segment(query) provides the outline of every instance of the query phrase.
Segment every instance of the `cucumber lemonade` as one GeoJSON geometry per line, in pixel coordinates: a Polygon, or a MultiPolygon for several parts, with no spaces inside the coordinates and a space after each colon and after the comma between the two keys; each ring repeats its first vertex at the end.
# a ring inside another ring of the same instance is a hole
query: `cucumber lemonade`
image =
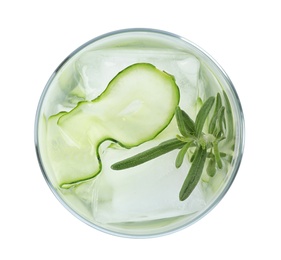
{"type": "Polygon", "coordinates": [[[38,106],[35,128],[35,141],[37,154],[42,171],[51,189],[64,206],[84,222],[98,229],[112,234],[131,237],[148,237],[169,233],[189,225],[204,215],[219,202],[230,186],[238,170],[242,155],[244,138],[243,114],[237,95],[231,82],[224,72],[208,55],[193,44],[175,35],[161,31],[144,29],[118,31],[101,36],[85,44],[72,53],[58,68],[47,83],[38,106]]]}

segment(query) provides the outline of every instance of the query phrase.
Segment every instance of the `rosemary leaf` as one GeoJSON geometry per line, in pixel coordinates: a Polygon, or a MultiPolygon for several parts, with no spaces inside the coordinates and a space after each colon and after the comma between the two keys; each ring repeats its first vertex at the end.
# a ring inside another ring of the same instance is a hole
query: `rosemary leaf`
{"type": "Polygon", "coordinates": [[[216,103],[215,107],[214,114],[218,112],[218,111],[221,107],[222,105],[222,101],[220,93],[217,93],[216,99],[216,103]]]}
{"type": "Polygon", "coordinates": [[[209,125],[209,130],[208,130],[210,134],[215,134],[213,135],[217,136],[222,132],[223,134],[223,125],[224,115],[225,107],[223,106],[221,106],[217,112],[212,118],[209,125]]]}
{"type": "Polygon", "coordinates": [[[177,122],[178,128],[182,136],[186,137],[188,133],[189,135],[189,133],[188,129],[186,129],[183,119],[182,109],[181,111],[180,107],[177,107],[175,111],[175,114],[177,122]]]}
{"type": "Polygon", "coordinates": [[[139,165],[148,161],[156,158],[173,150],[182,148],[183,147],[185,143],[182,142],[176,138],[174,138],[159,144],[158,146],[149,149],[136,155],[126,159],[118,162],[112,165],[111,168],[114,170],[121,170],[133,167],[139,165]]]}
{"type": "Polygon", "coordinates": [[[226,116],[227,126],[228,131],[226,139],[228,139],[225,141],[231,141],[233,139],[234,135],[233,131],[234,129],[234,125],[232,111],[230,102],[226,93],[224,92],[223,92],[225,107],[226,116]]]}
{"type": "Polygon", "coordinates": [[[209,128],[208,132],[211,134],[213,134],[216,124],[218,116],[218,112],[219,110],[222,106],[222,101],[221,96],[218,92],[216,98],[216,100],[215,108],[213,114],[213,115],[211,119],[209,124],[209,128]]]}
{"type": "Polygon", "coordinates": [[[211,109],[215,100],[215,97],[210,97],[204,102],[196,117],[195,124],[195,133],[198,138],[201,135],[205,121],[208,116],[211,109]]]}
{"type": "Polygon", "coordinates": [[[217,120],[217,113],[215,114],[214,115],[210,121],[209,126],[208,132],[209,134],[213,134],[214,132],[217,120]]]}
{"type": "Polygon", "coordinates": [[[216,167],[216,163],[214,159],[215,158],[211,158],[208,163],[206,170],[207,174],[211,177],[212,177],[214,176],[216,172],[216,169],[215,165],[216,167]]]}
{"type": "Polygon", "coordinates": [[[186,154],[188,149],[191,145],[193,143],[189,142],[191,143],[186,143],[181,149],[178,154],[176,158],[175,164],[176,168],[178,168],[182,165],[184,157],[186,154]]]}
{"type": "Polygon", "coordinates": [[[194,160],[198,151],[198,147],[196,147],[195,151],[194,151],[192,155],[191,153],[190,160],[189,160],[191,164],[194,160]]]}
{"type": "Polygon", "coordinates": [[[219,110],[217,114],[217,132],[216,137],[220,137],[220,133],[221,134],[223,135],[224,133],[223,122],[225,117],[224,116],[225,108],[223,105],[219,110]]]}
{"type": "Polygon", "coordinates": [[[185,111],[182,111],[183,118],[183,122],[184,122],[186,128],[188,129],[190,133],[195,133],[195,126],[194,122],[190,117],[185,111]]]}
{"type": "Polygon", "coordinates": [[[188,174],[184,182],[179,194],[179,199],[182,201],[186,200],[192,192],[198,183],[202,174],[207,155],[207,150],[200,147],[197,152],[188,174]]]}
{"type": "Polygon", "coordinates": [[[194,134],[195,132],[195,124],[194,122],[185,111],[182,110],[182,119],[186,128],[187,129],[189,133],[194,134]]]}
{"type": "Polygon", "coordinates": [[[214,150],[215,160],[217,164],[219,169],[222,169],[222,163],[219,150],[218,147],[218,142],[214,142],[213,147],[214,145],[214,150]]]}
{"type": "Polygon", "coordinates": [[[178,127],[180,132],[183,136],[187,136],[195,132],[195,126],[193,121],[184,111],[179,108],[181,107],[177,107],[175,113],[178,127]]]}

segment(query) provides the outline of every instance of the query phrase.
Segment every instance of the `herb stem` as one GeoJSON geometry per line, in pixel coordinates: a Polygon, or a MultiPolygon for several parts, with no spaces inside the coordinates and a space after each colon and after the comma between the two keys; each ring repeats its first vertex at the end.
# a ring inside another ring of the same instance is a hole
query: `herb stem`
{"type": "Polygon", "coordinates": [[[114,170],[121,170],[137,166],[151,160],[156,158],[173,150],[182,148],[183,147],[185,143],[184,143],[176,138],[174,138],[159,144],[158,146],[149,149],[136,155],[126,159],[118,162],[112,165],[111,168],[114,170]]]}

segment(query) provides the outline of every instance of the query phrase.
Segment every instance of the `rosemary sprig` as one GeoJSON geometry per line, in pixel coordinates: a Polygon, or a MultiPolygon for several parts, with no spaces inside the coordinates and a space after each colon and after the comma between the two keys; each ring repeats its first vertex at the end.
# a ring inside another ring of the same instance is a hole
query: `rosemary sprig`
{"type": "MultiPolygon", "coordinates": [[[[174,138],[159,144],[159,145],[131,157],[116,163],[111,166],[112,169],[119,170],[130,168],[144,163],[176,149],[180,149],[175,161],[175,167],[178,168],[183,164],[185,157],[191,147],[195,148],[193,154],[190,158],[191,167],[179,193],[179,199],[182,201],[188,198],[198,183],[205,167],[206,162],[208,162],[206,169],[207,174],[212,177],[216,174],[217,168],[222,170],[223,166],[222,157],[226,157],[227,155],[219,151],[219,142],[226,138],[226,126],[233,126],[233,124],[230,103],[223,92],[227,109],[223,105],[222,99],[219,92],[216,97],[209,97],[202,105],[194,121],[188,116],[188,114],[179,107],[176,108],[175,115],[180,135],[179,134],[174,138]],[[207,119],[209,117],[208,133],[204,133],[203,129],[207,119]],[[210,115],[214,102],[216,107],[213,110],[212,115],[210,115]],[[225,117],[225,110],[227,110],[227,120],[225,117]]],[[[232,129],[229,133],[233,134],[232,129]]]]}

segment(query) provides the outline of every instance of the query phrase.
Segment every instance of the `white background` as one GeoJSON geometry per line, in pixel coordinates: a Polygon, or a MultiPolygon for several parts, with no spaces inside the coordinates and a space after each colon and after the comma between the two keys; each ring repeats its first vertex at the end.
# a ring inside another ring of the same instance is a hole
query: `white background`
{"type": "Polygon", "coordinates": [[[0,259],[169,259],[256,259],[281,259],[280,244],[281,223],[280,202],[281,196],[280,145],[280,110],[281,42],[280,33],[281,21],[279,1],[217,1],[181,1],[177,0],[167,1],[148,0],[136,1],[84,1],[36,1],[27,0],[23,1],[2,1],[0,5],[0,71],[1,75],[0,118],[1,177],[0,182],[0,259]],[[50,75],[64,58],[83,43],[103,33],[130,27],[147,27],[165,30],[178,34],[194,42],[213,56],[229,75],[236,88],[244,110],[246,125],[246,139],[244,157],[238,174],[231,188],[219,205],[204,218],[187,229],[164,237],[149,239],[130,239],[115,237],[95,230],[76,219],[58,202],[47,186],[38,166],[33,142],[35,112],[40,95],[50,75]]]}

